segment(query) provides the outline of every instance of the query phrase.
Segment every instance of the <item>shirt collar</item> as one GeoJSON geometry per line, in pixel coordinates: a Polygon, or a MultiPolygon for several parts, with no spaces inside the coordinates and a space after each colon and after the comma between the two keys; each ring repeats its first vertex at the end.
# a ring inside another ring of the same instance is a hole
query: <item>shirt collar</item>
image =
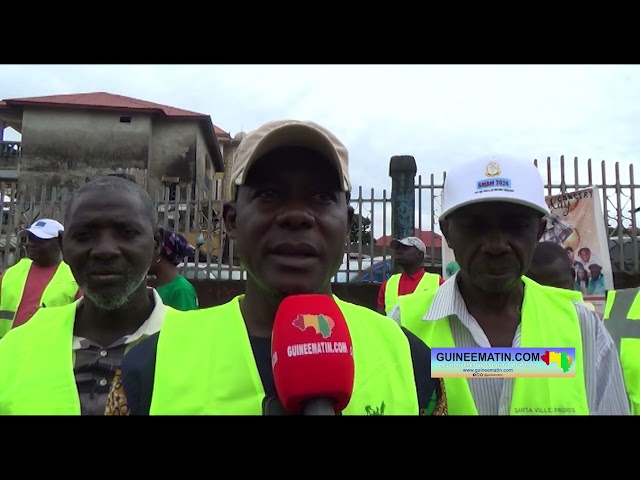
{"type": "MultiPolygon", "coordinates": [[[[167,306],[162,301],[160,296],[155,289],[151,288],[155,305],[150,315],[135,332],[121,338],[126,339],[123,343],[128,344],[132,343],[143,337],[149,336],[159,331],[165,316],[167,306]]],[[[73,349],[77,350],[82,348],[82,341],[85,340],[81,337],[73,336],[73,349]]],[[[84,297],[82,297],[76,301],[76,311],[82,303],[84,297]]]]}
{"type": "Polygon", "coordinates": [[[426,321],[438,320],[453,315],[463,318],[467,312],[466,305],[458,289],[457,282],[458,271],[443,283],[437,290],[431,305],[429,309],[423,318],[426,321]]]}
{"type": "Polygon", "coordinates": [[[407,274],[403,272],[403,275],[408,278],[415,281],[421,279],[425,272],[424,269],[421,269],[411,275],[407,274]]]}

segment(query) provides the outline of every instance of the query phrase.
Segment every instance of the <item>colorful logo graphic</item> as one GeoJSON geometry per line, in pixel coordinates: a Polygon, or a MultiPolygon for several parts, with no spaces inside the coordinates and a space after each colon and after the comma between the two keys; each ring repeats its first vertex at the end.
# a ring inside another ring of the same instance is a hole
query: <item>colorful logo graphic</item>
{"type": "Polygon", "coordinates": [[[575,348],[555,347],[537,348],[431,348],[431,374],[433,378],[490,378],[494,377],[511,378],[532,378],[575,377],[576,367],[576,355],[575,348]]]}
{"type": "Polygon", "coordinates": [[[321,335],[325,339],[330,337],[335,323],[331,317],[321,314],[316,315],[306,314],[300,314],[293,320],[292,324],[303,332],[308,328],[313,328],[317,334],[321,335]]]}
{"type": "Polygon", "coordinates": [[[551,352],[547,350],[540,358],[546,365],[550,365],[554,363],[564,372],[568,372],[571,367],[573,363],[573,358],[566,353],[562,352],[551,352]]]}
{"type": "Polygon", "coordinates": [[[485,176],[488,177],[493,177],[498,176],[501,172],[500,165],[496,162],[489,162],[487,166],[486,165],[485,176]]]}

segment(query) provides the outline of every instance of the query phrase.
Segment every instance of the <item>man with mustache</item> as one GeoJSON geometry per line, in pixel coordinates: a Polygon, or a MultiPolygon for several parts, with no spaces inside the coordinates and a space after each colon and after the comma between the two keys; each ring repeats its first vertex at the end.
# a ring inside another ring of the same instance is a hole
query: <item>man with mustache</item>
{"type": "Polygon", "coordinates": [[[109,176],[96,179],[85,184],[67,205],[65,215],[66,228],[61,239],[62,253],[84,294],[80,300],[66,306],[41,308],[26,324],[7,333],[0,343],[0,414],[103,415],[112,378],[125,352],[141,340],[158,331],[164,319],[173,309],[165,306],[157,293],[145,284],[150,264],[159,256],[162,238],[153,201],[145,190],[138,185],[122,178],[109,176]]]}
{"type": "Polygon", "coordinates": [[[433,348],[575,348],[575,377],[559,378],[503,378],[497,377],[445,378],[450,415],[521,415],[526,414],[563,415],[594,415],[611,414],[630,415],[619,358],[611,337],[595,312],[554,288],[540,285],[524,276],[546,225],[547,208],[542,179],[533,162],[500,156],[480,158],[447,171],[440,224],[443,234],[461,268],[436,291],[399,297],[399,305],[389,314],[433,348]]]}
{"type": "MultiPolygon", "coordinates": [[[[122,367],[122,382],[115,383],[106,414],[195,414],[266,415],[283,414],[274,383],[270,349],[274,317],[282,299],[290,295],[309,293],[332,294],[331,279],[340,267],[354,212],[349,203],[351,188],[348,171],[348,151],[334,134],[313,122],[285,120],[266,123],[246,136],[238,147],[231,176],[232,198],[224,205],[223,214],[227,235],[236,242],[236,249],[247,272],[245,293],[220,306],[184,313],[184,319],[167,319],[161,332],[140,343],[125,356],[122,367]]],[[[384,316],[365,307],[345,302],[334,296],[350,330],[355,358],[355,383],[352,397],[343,415],[444,414],[444,396],[438,379],[430,378],[430,350],[415,336],[384,316]]]]}
{"type": "Polygon", "coordinates": [[[24,231],[27,235],[27,257],[22,259],[4,271],[0,278],[0,339],[10,330],[26,323],[39,308],[65,305],[73,302],[82,295],[68,265],[62,259],[58,235],[65,229],[58,221],[51,219],[39,219],[24,231]]]}

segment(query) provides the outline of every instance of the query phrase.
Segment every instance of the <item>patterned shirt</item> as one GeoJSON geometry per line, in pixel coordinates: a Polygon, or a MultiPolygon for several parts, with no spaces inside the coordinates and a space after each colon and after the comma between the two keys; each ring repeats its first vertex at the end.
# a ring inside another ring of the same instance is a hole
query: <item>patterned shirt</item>
{"type": "MultiPolygon", "coordinates": [[[[584,372],[589,409],[591,415],[630,415],[630,409],[618,353],[612,338],[596,313],[580,302],[575,302],[582,334],[584,365],[584,372]]],[[[461,348],[492,348],[482,328],[469,312],[456,282],[457,272],[441,286],[434,297],[431,307],[422,320],[431,321],[448,317],[456,347],[461,348]]],[[[509,415],[514,382],[514,378],[468,378],[468,383],[479,415],[509,415]]],[[[401,323],[401,308],[397,305],[388,313],[390,317],[401,323]]],[[[511,346],[516,348],[520,346],[521,325],[519,323],[511,346]]]]}
{"type": "MultiPolygon", "coordinates": [[[[155,305],[149,317],[133,334],[125,335],[110,345],[105,347],[85,338],[73,336],[73,352],[74,372],[80,398],[82,415],[104,415],[106,402],[115,373],[125,353],[132,347],[141,341],[159,330],[164,318],[166,308],[157,292],[153,289],[148,289],[153,292],[153,297],[155,305]]],[[[83,299],[81,298],[75,305],[80,306],[83,299]]]]}

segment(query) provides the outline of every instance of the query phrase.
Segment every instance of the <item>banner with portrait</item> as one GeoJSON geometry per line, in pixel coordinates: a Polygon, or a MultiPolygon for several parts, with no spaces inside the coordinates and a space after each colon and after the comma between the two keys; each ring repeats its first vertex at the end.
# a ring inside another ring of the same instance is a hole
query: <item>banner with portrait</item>
{"type": "MultiPolygon", "coordinates": [[[[575,270],[574,290],[582,291],[585,302],[590,302],[601,316],[604,311],[606,291],[614,288],[613,277],[608,245],[608,241],[598,188],[590,187],[572,192],[544,197],[550,212],[547,222],[547,228],[541,240],[556,242],[564,247],[575,270]]],[[[447,279],[456,272],[459,267],[451,250],[443,239],[442,246],[443,277],[447,279]]]]}

